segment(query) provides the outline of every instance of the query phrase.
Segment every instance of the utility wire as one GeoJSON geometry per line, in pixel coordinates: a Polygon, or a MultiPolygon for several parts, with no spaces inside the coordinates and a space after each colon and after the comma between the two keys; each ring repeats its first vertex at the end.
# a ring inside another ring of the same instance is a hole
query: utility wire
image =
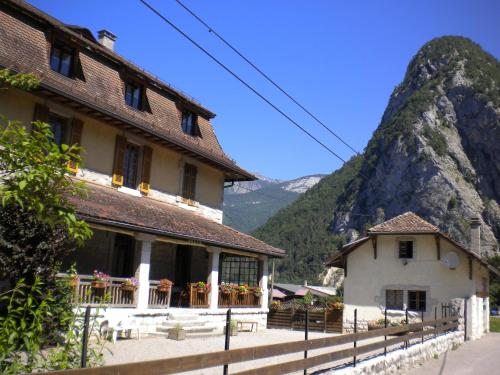
{"type": "Polygon", "coordinates": [[[252,67],[268,81],[286,96],[320,125],[352,151],[359,156],[360,152],[347,143],[344,139],[337,134],[314,114],[290,94],[284,89],[274,80],[241,52],[230,43],[193,11],[179,0],[175,1],[197,20],[208,29],[209,32],[213,34],[228,47],[252,67]]]}
{"type": "Polygon", "coordinates": [[[320,145],[335,157],[345,163],[347,161],[321,141],[302,126],[258,91],[208,51],[194,40],[187,34],[179,28],[145,0],[138,0],[144,5],[165,22],[173,28],[204,53],[241,83],[285,118],[296,127],[320,145]]]}
{"type": "MultiPolygon", "coordinates": [[[[186,33],[183,31],[145,0],[138,0],[146,7],[179,33],[216,63],[261,99],[284,117],[295,126],[334,156],[345,164],[347,161],[308,131],[302,126],[269,100],[252,86],[239,76],[207,50],[194,40],[186,33]]],[[[358,175],[368,181],[371,179],[359,170],[358,175]]],[[[383,182],[375,175],[375,180],[382,186],[383,182]]],[[[399,201],[402,198],[396,195],[395,198],[399,201]]],[[[357,216],[366,216],[362,214],[357,214],[357,216]]],[[[365,215],[368,216],[374,216],[372,215],[365,215]]]]}

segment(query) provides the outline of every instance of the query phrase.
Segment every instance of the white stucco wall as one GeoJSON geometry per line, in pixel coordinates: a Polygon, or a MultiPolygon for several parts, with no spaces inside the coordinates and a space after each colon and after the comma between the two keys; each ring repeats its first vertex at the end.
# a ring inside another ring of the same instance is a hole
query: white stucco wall
{"type": "MultiPolygon", "coordinates": [[[[460,260],[459,264],[456,269],[451,270],[437,260],[437,250],[434,235],[403,236],[381,235],[377,237],[377,258],[374,260],[374,253],[371,241],[365,243],[348,255],[347,260],[347,275],[344,282],[344,320],[347,324],[353,319],[354,309],[358,309],[358,319],[363,330],[363,321],[382,319],[386,303],[385,289],[420,290],[426,291],[426,310],[424,314],[424,319],[430,319],[434,317],[434,308],[438,308],[438,319],[441,315],[441,303],[447,303],[454,298],[468,298],[475,295],[477,291],[483,291],[483,278],[488,278],[488,270],[473,260],[473,278],[469,280],[469,263],[466,254],[447,241],[441,239],[441,259],[450,251],[456,252],[460,260]],[[406,265],[398,256],[398,242],[400,240],[414,240],[413,259],[409,259],[406,265]]],[[[483,315],[478,315],[478,306],[469,309],[471,319],[483,322],[483,315]]],[[[389,319],[401,318],[404,314],[400,311],[388,311],[389,319]]],[[[421,312],[410,313],[410,316],[419,317],[421,312]]],[[[481,323],[478,331],[484,331],[485,324],[481,323]]]]}

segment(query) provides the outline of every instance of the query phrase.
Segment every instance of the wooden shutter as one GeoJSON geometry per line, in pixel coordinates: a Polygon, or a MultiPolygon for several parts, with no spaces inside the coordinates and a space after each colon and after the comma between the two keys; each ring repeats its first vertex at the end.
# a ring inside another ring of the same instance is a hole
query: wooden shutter
{"type": "Polygon", "coordinates": [[[199,116],[195,114],[193,114],[194,118],[193,120],[194,124],[193,123],[194,128],[193,135],[201,138],[201,133],[199,125],[199,116]]]}
{"type": "Polygon", "coordinates": [[[37,121],[46,122],[48,121],[49,113],[50,112],[48,107],[44,105],[37,103],[36,105],[35,103],[35,108],[33,121],[37,121]]]}
{"type": "Polygon", "coordinates": [[[126,142],[127,142],[125,137],[118,134],[116,138],[115,155],[113,173],[112,182],[114,185],[123,186],[123,170],[125,150],[126,146],[126,142]]]}
{"type": "Polygon", "coordinates": [[[183,197],[191,200],[195,200],[196,179],[197,171],[197,167],[187,163],[184,166],[183,190],[183,197]]]}
{"type": "MultiPolygon", "coordinates": [[[[71,132],[69,140],[69,145],[76,145],[81,146],[81,141],[83,125],[83,121],[77,118],[73,118],[71,125],[71,132]]],[[[75,161],[72,161],[68,162],[68,167],[69,171],[76,174],[78,171],[78,163],[75,161]]]]}
{"type": "Polygon", "coordinates": [[[148,146],[143,146],[143,150],[142,171],[141,176],[140,191],[146,194],[150,192],[150,176],[151,172],[152,154],[152,148],[148,146]]]}

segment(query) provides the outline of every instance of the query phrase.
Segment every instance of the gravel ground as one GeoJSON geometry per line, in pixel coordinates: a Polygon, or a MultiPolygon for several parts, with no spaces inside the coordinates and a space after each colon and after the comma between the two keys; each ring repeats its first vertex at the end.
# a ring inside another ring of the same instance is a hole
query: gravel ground
{"type": "MultiPolygon", "coordinates": [[[[105,357],[106,365],[135,362],[183,356],[195,354],[219,351],[224,349],[224,335],[210,336],[200,336],[196,337],[188,335],[187,339],[182,341],[176,341],[164,338],[150,337],[135,339],[128,339],[118,340],[115,344],[107,343],[105,357]]],[[[236,336],[232,336],[230,345],[231,349],[257,346],[276,343],[284,343],[304,339],[304,333],[299,331],[272,329],[264,329],[257,332],[241,332],[236,336]]],[[[284,362],[290,360],[303,358],[303,352],[294,354],[235,364],[229,366],[230,372],[284,362]]],[[[215,367],[210,369],[193,371],[185,374],[221,375],[221,367],[215,367]]],[[[310,332],[309,339],[331,336],[335,334],[329,334],[310,332]]],[[[321,352],[317,350],[310,353],[316,354],[321,352]]]]}
{"type": "MultiPolygon", "coordinates": [[[[108,343],[105,355],[106,365],[145,361],[219,351],[224,349],[224,335],[210,336],[200,336],[196,337],[188,335],[187,339],[182,341],[176,341],[164,338],[150,337],[135,339],[118,340],[115,344],[108,343]]],[[[304,332],[278,329],[264,329],[257,332],[241,332],[236,336],[231,337],[230,349],[258,346],[277,343],[285,343],[304,339],[304,332]]],[[[234,364],[229,366],[230,373],[238,371],[266,366],[304,358],[302,352],[234,364]]],[[[199,375],[219,375],[223,372],[221,367],[214,367],[209,369],[189,372],[182,374],[199,375]]],[[[352,347],[351,343],[347,345],[339,345],[334,348],[320,349],[308,352],[310,357],[342,348],[352,347]]],[[[309,339],[335,336],[338,334],[310,332],[309,339]]],[[[324,364],[319,368],[308,370],[309,374],[316,370],[329,368],[341,363],[324,364]]],[[[359,345],[379,340],[363,340],[359,345]]],[[[342,364],[350,361],[343,360],[342,364]]]]}

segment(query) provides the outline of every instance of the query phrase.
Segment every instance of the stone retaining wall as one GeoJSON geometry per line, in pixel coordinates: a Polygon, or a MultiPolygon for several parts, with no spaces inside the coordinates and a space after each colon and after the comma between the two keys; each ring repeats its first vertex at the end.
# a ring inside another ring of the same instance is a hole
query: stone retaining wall
{"type": "Polygon", "coordinates": [[[386,356],[382,355],[363,361],[358,362],[356,367],[351,366],[327,371],[322,374],[341,375],[358,375],[375,374],[380,375],[399,374],[403,372],[420,366],[425,362],[443,354],[448,351],[455,349],[464,342],[464,333],[458,331],[445,334],[434,339],[430,339],[422,344],[415,344],[406,349],[400,349],[390,352],[388,352],[386,356]]]}

